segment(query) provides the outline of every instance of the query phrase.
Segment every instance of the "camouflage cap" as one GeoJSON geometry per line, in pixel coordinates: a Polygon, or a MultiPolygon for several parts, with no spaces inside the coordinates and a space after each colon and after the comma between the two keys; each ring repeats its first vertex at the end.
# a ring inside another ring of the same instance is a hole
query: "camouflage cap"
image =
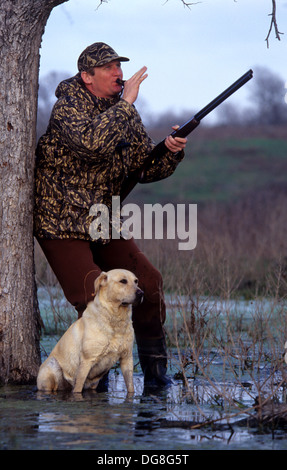
{"type": "Polygon", "coordinates": [[[97,42],[87,47],[80,55],[78,61],[78,69],[80,72],[89,70],[90,68],[97,67],[101,66],[114,60],[125,61],[129,61],[129,59],[125,57],[118,56],[118,55],[111,47],[106,44],[101,42],[97,42]]]}

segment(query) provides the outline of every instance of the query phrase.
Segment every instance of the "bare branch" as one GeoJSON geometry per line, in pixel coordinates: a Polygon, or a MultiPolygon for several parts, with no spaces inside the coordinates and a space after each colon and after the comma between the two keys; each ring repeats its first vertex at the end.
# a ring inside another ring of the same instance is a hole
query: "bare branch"
{"type": "Polygon", "coordinates": [[[266,39],[268,49],[269,47],[269,39],[271,32],[274,26],[275,35],[276,39],[278,39],[280,42],[280,35],[285,34],[280,32],[279,32],[276,15],[276,0],[272,0],[272,13],[268,16],[271,16],[271,21],[269,30],[266,39]]]}
{"type": "Polygon", "coordinates": [[[181,0],[183,4],[184,7],[190,8],[190,6],[195,5],[199,3],[203,3],[201,1],[189,3],[184,0],[181,0]]]}
{"type": "Polygon", "coordinates": [[[104,3],[108,3],[108,0],[99,0],[99,3],[96,9],[97,10],[98,10],[100,6],[104,3]]]}

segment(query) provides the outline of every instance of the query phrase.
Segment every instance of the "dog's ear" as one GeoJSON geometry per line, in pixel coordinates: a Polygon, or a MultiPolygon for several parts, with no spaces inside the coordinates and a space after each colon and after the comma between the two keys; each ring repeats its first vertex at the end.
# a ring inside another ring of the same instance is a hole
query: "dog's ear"
{"type": "Polygon", "coordinates": [[[94,285],[94,295],[96,296],[102,286],[106,285],[108,276],[106,272],[102,272],[96,279],[94,285]]]}

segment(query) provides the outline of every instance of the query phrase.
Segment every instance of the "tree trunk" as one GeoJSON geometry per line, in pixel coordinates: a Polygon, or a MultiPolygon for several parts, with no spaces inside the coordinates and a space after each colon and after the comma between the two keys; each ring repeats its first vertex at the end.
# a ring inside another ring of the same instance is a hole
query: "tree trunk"
{"type": "Polygon", "coordinates": [[[40,319],[35,286],[34,267],[33,220],[33,187],[38,84],[39,62],[39,49],[46,22],[53,7],[68,0],[2,0],[0,12],[0,59],[1,67],[0,110],[2,118],[0,130],[0,196],[1,200],[0,213],[0,251],[1,267],[0,290],[0,383],[29,383],[35,380],[40,362],[40,350],[39,346],[40,332],[40,319]]]}

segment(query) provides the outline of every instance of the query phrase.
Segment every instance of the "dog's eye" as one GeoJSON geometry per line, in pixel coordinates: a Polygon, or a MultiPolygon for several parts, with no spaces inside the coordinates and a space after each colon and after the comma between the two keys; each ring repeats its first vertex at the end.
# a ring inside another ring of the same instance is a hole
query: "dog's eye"
{"type": "Polygon", "coordinates": [[[120,281],[122,284],[126,284],[129,282],[125,279],[121,279],[120,281]]]}

